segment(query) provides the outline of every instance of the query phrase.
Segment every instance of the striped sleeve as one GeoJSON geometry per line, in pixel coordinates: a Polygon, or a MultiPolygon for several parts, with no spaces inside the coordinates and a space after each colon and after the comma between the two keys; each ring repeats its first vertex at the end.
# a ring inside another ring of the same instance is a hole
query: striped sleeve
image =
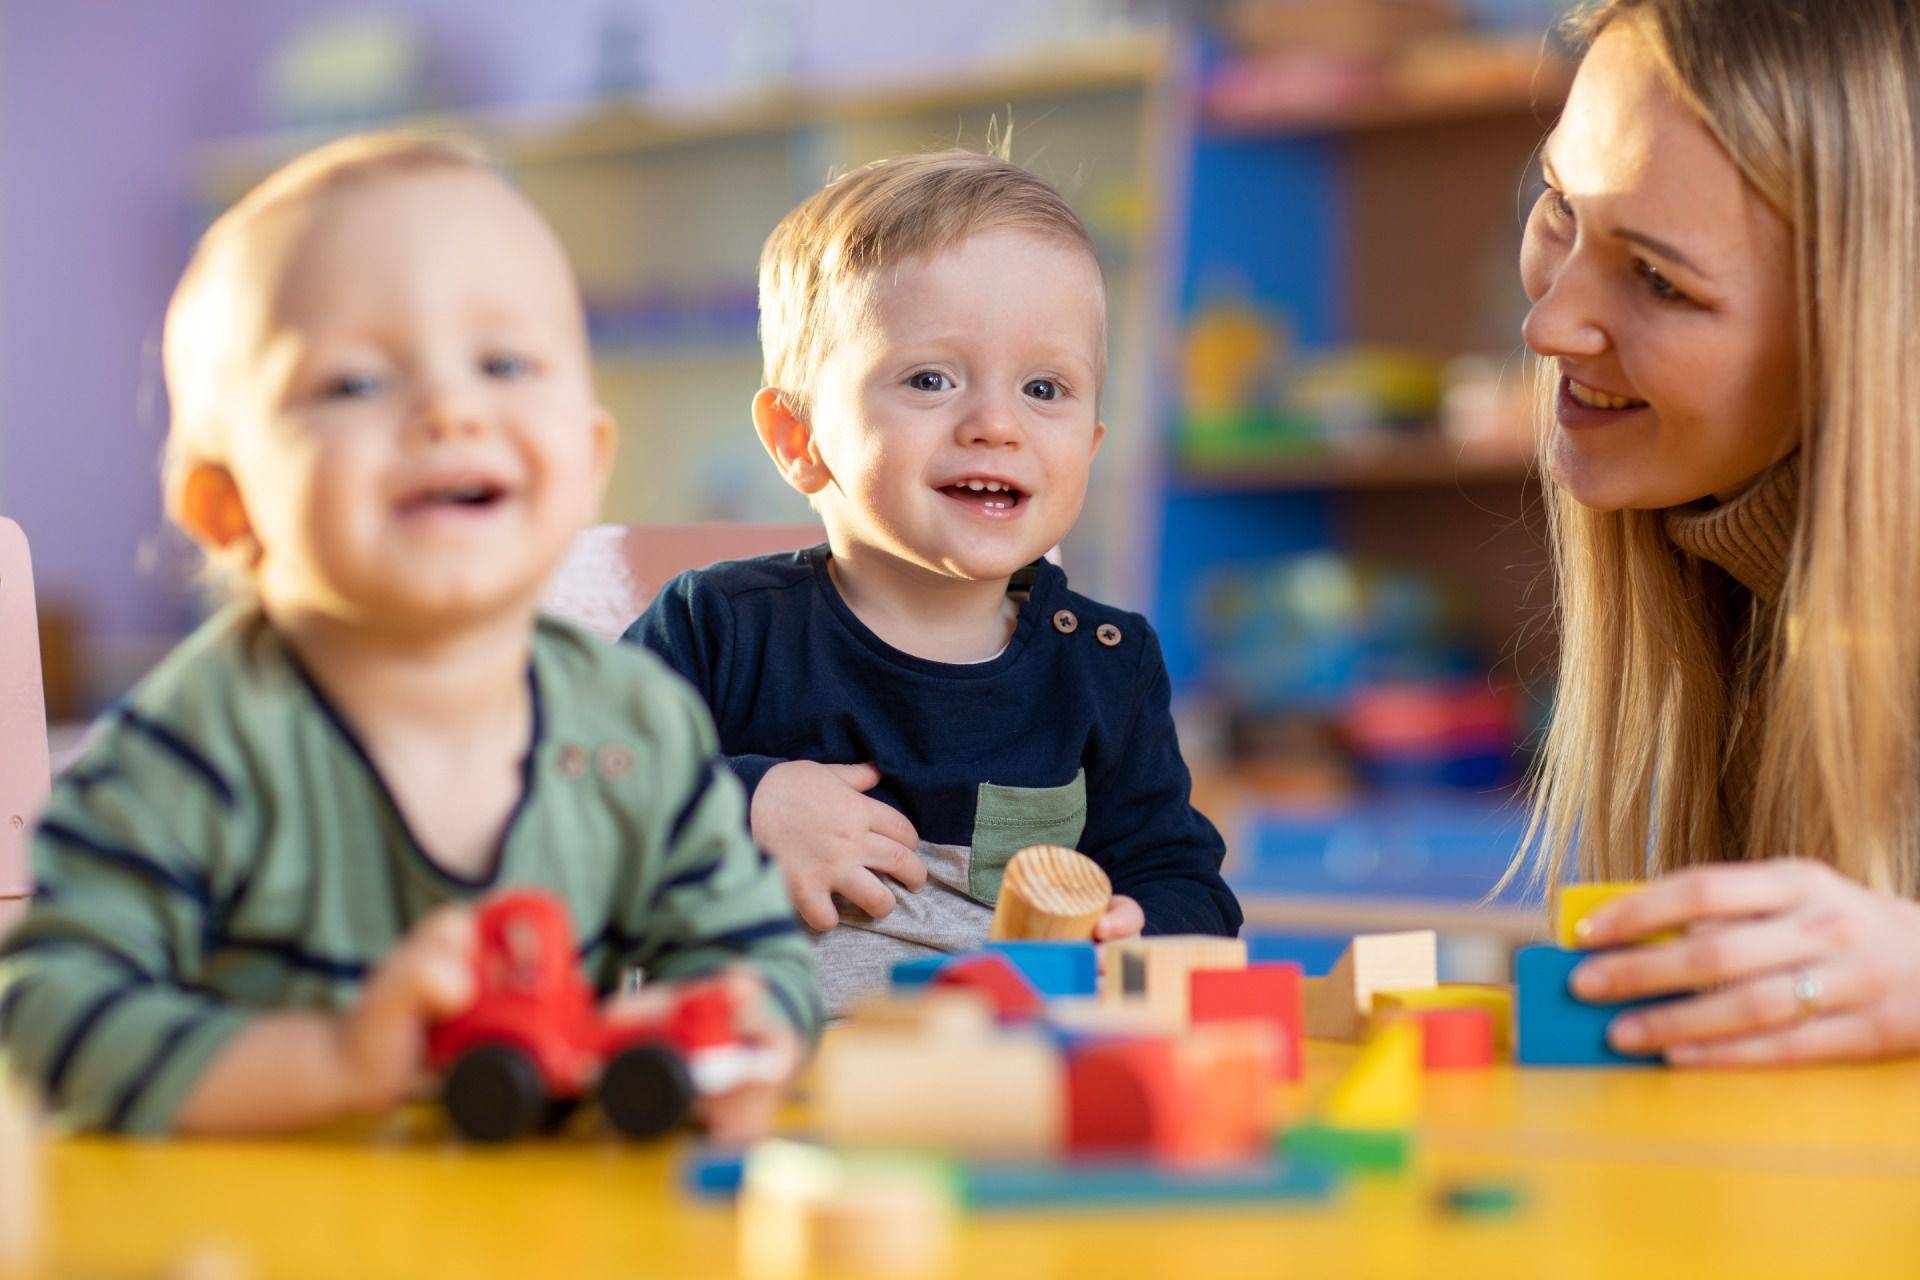
{"type": "Polygon", "coordinates": [[[677,680],[669,693],[691,725],[691,744],[698,748],[673,764],[677,778],[666,810],[657,877],[652,876],[630,959],[654,979],[686,978],[729,965],[745,963],[763,975],[773,1002],[806,1038],[816,1037],[824,1021],[824,1008],[814,974],[811,946],[795,915],[778,868],[750,840],[742,785],[714,754],[714,734],[704,709],[677,680]]]}
{"type": "MultiPolygon", "coordinates": [[[[182,975],[196,970],[213,898],[200,858],[187,856],[168,833],[174,829],[131,781],[141,773],[136,751],[115,770],[90,770],[58,786],[33,842],[36,897],[27,914],[0,946],[0,1059],[39,1089],[63,1124],[73,1128],[163,1133],[206,1066],[247,1019],[245,1012],[195,991],[182,975]]],[[[231,803],[213,789],[173,786],[145,790],[166,797],[167,811],[231,803]]]]}

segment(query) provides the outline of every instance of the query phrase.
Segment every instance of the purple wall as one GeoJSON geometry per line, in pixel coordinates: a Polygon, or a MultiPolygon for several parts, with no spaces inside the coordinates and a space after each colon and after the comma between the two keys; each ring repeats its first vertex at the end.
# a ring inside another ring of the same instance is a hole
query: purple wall
{"type": "MultiPolygon", "coordinates": [[[[0,0],[0,511],[21,522],[32,541],[42,600],[79,610],[97,656],[113,665],[116,646],[131,662],[150,638],[178,630],[191,611],[177,572],[142,567],[143,553],[163,532],[156,467],[165,423],[156,367],[159,322],[195,225],[187,160],[208,139],[266,128],[260,66],[288,35],[315,17],[381,7],[410,16],[426,35],[448,105],[559,103],[576,100],[593,84],[597,33],[610,17],[639,24],[648,76],[662,94],[702,94],[725,85],[747,23],[779,6],[774,0],[414,0],[384,6],[329,0],[0,0]]],[[[1015,46],[1048,19],[1046,0],[792,0],[799,73],[809,79],[851,82],[966,61],[1015,46]]]]}

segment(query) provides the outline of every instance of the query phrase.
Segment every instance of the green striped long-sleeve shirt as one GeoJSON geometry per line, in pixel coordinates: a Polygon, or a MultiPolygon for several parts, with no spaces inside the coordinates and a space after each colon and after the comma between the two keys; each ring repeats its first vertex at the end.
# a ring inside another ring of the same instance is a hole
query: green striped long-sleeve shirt
{"type": "Polygon", "coordinates": [[[257,610],[236,606],[192,635],[99,726],[85,755],[58,783],[33,841],[36,896],[26,917],[0,946],[0,1058],[38,1087],[70,1126],[163,1133],[206,1066],[251,1017],[266,1009],[344,1009],[381,956],[427,911],[507,885],[544,885],[568,903],[587,975],[607,993],[636,965],[652,980],[672,980],[742,961],[763,973],[774,999],[805,1035],[817,1034],[822,1011],[808,951],[775,866],[751,844],[740,785],[715,758],[715,731],[693,692],[649,655],[544,619],[535,633],[529,677],[535,715],[521,798],[489,875],[471,879],[445,871],[424,854],[363,747],[257,610]]]}

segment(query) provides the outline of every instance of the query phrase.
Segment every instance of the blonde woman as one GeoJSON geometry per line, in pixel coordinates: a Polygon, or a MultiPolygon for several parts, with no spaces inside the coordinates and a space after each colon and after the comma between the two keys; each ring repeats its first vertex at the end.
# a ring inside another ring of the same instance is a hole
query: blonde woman
{"type": "Polygon", "coordinates": [[[1563,644],[1557,710],[1536,782],[1533,854],[1542,877],[1652,878],[1652,886],[1593,916],[1585,943],[1604,948],[1679,929],[1676,939],[1589,959],[1574,975],[1578,994],[1608,1001],[1684,992],[1671,1004],[1614,1019],[1613,1043],[1689,1066],[1865,1059],[1920,1051],[1920,699],[1920,65],[1920,16],[1911,0],[1610,0],[1574,19],[1587,51],[1562,118],[1543,151],[1547,187],[1528,223],[1521,270],[1533,307],[1524,329],[1556,396],[1545,437],[1563,644]]]}

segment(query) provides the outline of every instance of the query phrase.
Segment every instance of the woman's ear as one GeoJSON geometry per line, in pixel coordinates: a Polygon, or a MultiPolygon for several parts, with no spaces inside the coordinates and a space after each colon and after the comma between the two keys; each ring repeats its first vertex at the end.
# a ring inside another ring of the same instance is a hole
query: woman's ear
{"type": "Polygon", "coordinates": [[[241,496],[230,471],[224,466],[212,463],[198,463],[193,466],[182,483],[178,509],[179,521],[196,540],[213,552],[227,552],[252,537],[253,531],[241,496]]]}
{"type": "Polygon", "coordinates": [[[811,496],[825,489],[832,480],[831,474],[814,445],[813,433],[809,423],[796,412],[779,389],[765,386],[754,397],[752,411],[757,434],[782,476],[798,492],[811,496]]]}

